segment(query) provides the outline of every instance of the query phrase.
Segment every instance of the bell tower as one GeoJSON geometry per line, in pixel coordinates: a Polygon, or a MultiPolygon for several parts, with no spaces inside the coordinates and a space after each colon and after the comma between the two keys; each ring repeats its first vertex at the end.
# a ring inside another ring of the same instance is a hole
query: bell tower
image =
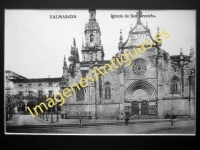
{"type": "Polygon", "coordinates": [[[83,43],[82,48],[82,53],[83,61],[100,61],[104,60],[104,53],[103,46],[101,44],[101,33],[99,25],[97,21],[96,20],[96,10],[93,9],[89,10],[89,21],[85,26],[85,32],[84,30],[85,38],[85,47],[83,43]]]}

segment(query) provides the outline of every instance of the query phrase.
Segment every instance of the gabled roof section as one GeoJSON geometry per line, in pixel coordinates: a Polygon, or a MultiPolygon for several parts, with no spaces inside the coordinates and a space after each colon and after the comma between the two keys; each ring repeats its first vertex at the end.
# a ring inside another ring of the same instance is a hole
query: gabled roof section
{"type": "Polygon", "coordinates": [[[31,79],[10,79],[15,83],[35,83],[50,82],[61,82],[62,78],[33,78],[31,79]]]}
{"type": "MultiPolygon", "coordinates": [[[[122,44],[122,48],[132,48],[134,46],[138,46],[138,44],[144,44],[146,40],[147,42],[148,40],[148,43],[156,44],[157,43],[153,38],[151,35],[150,30],[146,24],[146,28],[141,21],[142,10],[141,12],[140,9],[137,13],[137,21],[136,25],[132,28],[131,29],[129,32],[129,34],[128,38],[125,43],[122,44]]],[[[147,44],[145,45],[151,45],[149,44],[145,43],[147,44]]]]}
{"type": "Polygon", "coordinates": [[[18,79],[18,78],[21,79],[27,79],[27,78],[18,74],[14,72],[9,70],[5,70],[5,73],[12,73],[12,76],[18,79]]]}
{"type": "MultiPolygon", "coordinates": [[[[174,61],[179,61],[180,59],[180,55],[174,55],[170,56],[170,60],[171,59],[174,61]]],[[[186,55],[181,55],[183,56],[183,60],[188,61],[189,61],[189,59],[190,57],[186,55]]]]}

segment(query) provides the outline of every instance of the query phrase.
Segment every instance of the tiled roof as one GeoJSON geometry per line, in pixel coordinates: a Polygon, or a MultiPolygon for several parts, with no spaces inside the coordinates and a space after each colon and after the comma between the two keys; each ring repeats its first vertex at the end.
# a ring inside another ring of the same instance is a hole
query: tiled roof
{"type": "Polygon", "coordinates": [[[14,83],[19,82],[29,83],[40,82],[61,82],[62,78],[33,78],[31,79],[12,79],[12,80],[14,83]]]}
{"type": "Polygon", "coordinates": [[[14,72],[9,70],[5,70],[5,73],[13,73],[14,78],[15,77],[19,77],[22,78],[27,79],[27,78],[18,74],[14,72]]]}
{"type": "MultiPolygon", "coordinates": [[[[179,60],[180,59],[180,55],[173,55],[169,57],[173,60],[179,60]]],[[[183,54],[183,59],[186,60],[188,60],[190,56],[184,55],[183,54]]]]}

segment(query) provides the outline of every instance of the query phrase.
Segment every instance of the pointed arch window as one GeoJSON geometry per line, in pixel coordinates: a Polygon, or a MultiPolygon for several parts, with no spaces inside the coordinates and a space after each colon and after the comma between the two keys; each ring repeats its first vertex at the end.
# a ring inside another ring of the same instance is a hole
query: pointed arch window
{"type": "Polygon", "coordinates": [[[104,90],[105,94],[104,92],[105,98],[106,99],[111,99],[111,84],[108,82],[107,81],[104,85],[104,90]]]}
{"type": "Polygon", "coordinates": [[[178,76],[173,76],[175,77],[172,77],[171,82],[171,94],[181,94],[181,82],[180,78],[176,77],[178,76]]]}
{"type": "Polygon", "coordinates": [[[81,88],[80,86],[80,90],[76,88],[76,95],[77,101],[84,101],[85,97],[85,93],[84,88],[81,88]]]}

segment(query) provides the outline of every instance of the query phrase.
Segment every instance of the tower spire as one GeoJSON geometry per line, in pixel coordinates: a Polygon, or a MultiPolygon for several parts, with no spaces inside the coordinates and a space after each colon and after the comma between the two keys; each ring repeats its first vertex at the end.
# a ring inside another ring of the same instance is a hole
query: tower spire
{"type": "Polygon", "coordinates": [[[85,24],[85,30],[84,32],[85,36],[85,40],[84,38],[85,43],[81,45],[84,46],[85,44],[85,47],[82,47],[82,56],[84,56],[85,61],[90,61],[90,60],[92,53],[93,52],[97,52],[98,50],[98,58],[97,56],[98,61],[102,61],[104,58],[104,50],[102,45],[101,44],[101,32],[99,24],[96,19],[96,10],[94,9],[90,9],[89,12],[89,22],[85,24]]]}
{"type": "Polygon", "coordinates": [[[121,47],[123,43],[122,30],[120,28],[120,36],[118,45],[119,49],[121,47]]]}
{"type": "Polygon", "coordinates": [[[96,20],[96,10],[94,9],[90,9],[89,12],[89,20],[96,20]]]}
{"type": "Polygon", "coordinates": [[[194,51],[193,46],[191,46],[190,53],[191,56],[194,55],[194,51]]]}
{"type": "Polygon", "coordinates": [[[182,47],[181,45],[180,51],[180,55],[183,55],[182,47]]]}
{"type": "Polygon", "coordinates": [[[157,34],[160,34],[159,29],[159,27],[157,27],[157,34]]]}
{"type": "Polygon", "coordinates": [[[120,42],[124,41],[123,40],[122,34],[122,30],[120,28],[120,42]]]}
{"type": "Polygon", "coordinates": [[[136,13],[137,17],[137,24],[140,25],[141,24],[141,20],[142,12],[139,8],[139,11],[136,13]]]}
{"type": "Polygon", "coordinates": [[[82,37],[82,47],[84,47],[84,42],[82,37]]]}
{"type": "Polygon", "coordinates": [[[76,42],[74,37],[73,40],[74,47],[76,47],[76,42]]]}
{"type": "Polygon", "coordinates": [[[160,37],[159,27],[157,27],[157,39],[160,41],[161,40],[160,37]]]}
{"type": "Polygon", "coordinates": [[[64,64],[63,69],[62,82],[64,82],[66,85],[69,79],[68,74],[68,70],[69,72],[68,67],[66,61],[65,54],[64,57],[64,62],[63,60],[64,64]]]}
{"type": "Polygon", "coordinates": [[[64,56],[64,67],[68,66],[67,65],[65,55],[64,56]]]}

